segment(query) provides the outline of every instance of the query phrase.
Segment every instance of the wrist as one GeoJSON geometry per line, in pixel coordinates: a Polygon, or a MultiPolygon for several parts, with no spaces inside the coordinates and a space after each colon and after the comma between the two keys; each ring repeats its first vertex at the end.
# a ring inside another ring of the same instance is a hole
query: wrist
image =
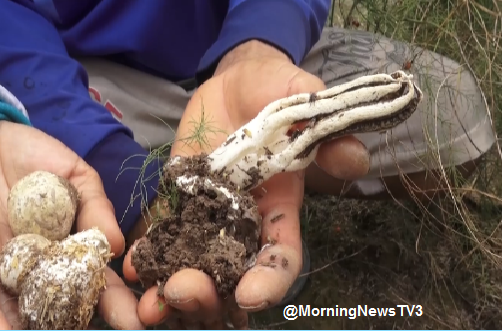
{"type": "Polygon", "coordinates": [[[280,59],[292,63],[292,61],[287,54],[276,48],[266,43],[256,40],[251,40],[237,46],[227,53],[223,57],[217,66],[214,74],[215,76],[223,72],[235,64],[245,60],[262,60],[267,58],[280,59]]]}

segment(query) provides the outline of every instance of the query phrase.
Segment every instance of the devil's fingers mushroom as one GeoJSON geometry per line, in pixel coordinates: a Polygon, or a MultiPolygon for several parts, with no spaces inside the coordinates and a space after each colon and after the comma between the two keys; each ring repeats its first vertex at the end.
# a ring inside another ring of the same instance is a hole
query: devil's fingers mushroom
{"type": "Polygon", "coordinates": [[[78,193],[75,187],[66,179],[46,171],[35,171],[20,180],[14,185],[9,193],[7,202],[8,216],[8,221],[14,236],[27,233],[38,234],[50,240],[61,240],[67,237],[71,230],[76,214],[78,202],[78,193]]]}
{"type": "Polygon", "coordinates": [[[392,128],[409,118],[422,98],[422,91],[413,83],[413,76],[400,71],[389,74],[379,74],[361,77],[326,90],[311,94],[307,93],[299,94],[270,103],[255,118],[228,137],[227,141],[208,156],[211,170],[220,173],[226,173],[233,182],[246,190],[254,188],[277,173],[295,171],[304,169],[314,160],[319,146],[322,142],[346,135],[374,131],[384,131],[392,128]],[[292,127],[296,124],[303,124],[304,128],[291,132],[292,127]]]}

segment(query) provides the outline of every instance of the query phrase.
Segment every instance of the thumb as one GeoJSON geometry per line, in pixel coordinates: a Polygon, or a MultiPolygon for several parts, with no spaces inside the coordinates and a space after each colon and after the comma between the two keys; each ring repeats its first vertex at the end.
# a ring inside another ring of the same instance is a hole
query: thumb
{"type": "Polygon", "coordinates": [[[106,196],[101,180],[97,172],[81,159],[79,158],[69,180],[76,186],[80,194],[79,208],[76,222],[78,232],[96,227],[104,233],[111,246],[111,250],[116,257],[121,256],[125,249],[125,240],[115,216],[114,208],[111,202],[106,196]]]}
{"type": "MultiPolygon", "coordinates": [[[[320,146],[316,159],[316,164],[333,177],[344,180],[354,180],[359,178],[368,173],[370,161],[369,153],[365,146],[357,139],[351,135],[335,139],[324,143],[320,146]]],[[[300,93],[312,93],[312,102],[316,102],[315,93],[327,88],[321,79],[303,70],[290,81],[288,92],[288,96],[300,93]]],[[[293,129],[303,129],[305,124],[303,123],[293,129]]]]}

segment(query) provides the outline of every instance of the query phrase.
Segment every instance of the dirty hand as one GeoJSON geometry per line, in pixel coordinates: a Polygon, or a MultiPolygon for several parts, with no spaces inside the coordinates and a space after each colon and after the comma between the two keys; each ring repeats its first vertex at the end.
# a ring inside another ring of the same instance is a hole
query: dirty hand
{"type": "MultiPolygon", "coordinates": [[[[1,120],[0,128],[0,249],[13,236],[8,224],[7,215],[7,198],[11,187],[18,181],[30,173],[39,170],[47,171],[61,176],[68,179],[77,189],[81,195],[79,211],[76,222],[77,231],[98,227],[106,236],[116,257],[124,252],[124,239],[115,217],[113,208],[106,196],[99,176],[95,171],[73,152],[59,141],[34,128],[1,120]]],[[[107,287],[100,299],[98,308],[101,316],[115,329],[138,329],[143,328],[137,316],[137,301],[134,296],[119,277],[109,267],[106,271],[107,287]],[[117,320],[117,316],[125,316],[122,320],[117,320]]],[[[17,300],[6,294],[0,286],[0,329],[20,329],[17,317],[17,300]]]]}
{"type": "MultiPolygon", "coordinates": [[[[302,205],[304,189],[304,171],[295,173],[284,173],[274,176],[254,192],[263,219],[262,236],[264,245],[269,237],[277,242],[261,253],[255,266],[247,272],[241,280],[231,301],[218,298],[215,287],[210,277],[200,271],[189,269],[182,270],[171,277],[163,289],[167,306],[163,309],[158,309],[157,288],[150,288],[140,300],[138,315],[145,325],[154,325],[164,320],[173,328],[189,327],[224,328],[222,317],[226,314],[236,328],[247,327],[247,312],[259,311],[278,303],[298,276],[302,263],[299,211],[302,205]],[[288,261],[287,267],[271,268],[260,264],[273,254],[288,261]],[[271,221],[280,218],[276,223],[271,221]]],[[[180,140],[174,144],[170,155],[194,155],[204,152],[209,153],[225,141],[226,137],[254,118],[266,105],[275,100],[299,93],[308,93],[326,89],[322,81],[294,65],[286,55],[274,48],[258,41],[251,41],[237,47],[226,55],[217,67],[215,75],[199,88],[191,99],[182,118],[178,132],[178,139],[183,139],[193,134],[193,121],[200,121],[203,108],[206,124],[206,145],[195,142],[188,146],[180,140]]],[[[355,138],[349,137],[326,144],[320,148],[316,162],[332,174],[344,174],[345,179],[353,179],[364,175],[367,171],[368,157],[365,149],[355,138]],[[332,159],[347,154],[347,150],[356,155],[360,155],[360,162],[353,156],[350,162],[340,158],[334,170],[332,159]]],[[[124,275],[131,281],[138,280],[131,262],[131,249],[124,262],[124,275]]],[[[136,240],[145,232],[137,231],[136,240]]]]}

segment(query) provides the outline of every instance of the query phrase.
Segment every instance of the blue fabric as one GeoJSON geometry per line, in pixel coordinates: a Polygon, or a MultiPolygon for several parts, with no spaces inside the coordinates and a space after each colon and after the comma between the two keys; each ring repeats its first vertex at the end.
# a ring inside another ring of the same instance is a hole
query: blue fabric
{"type": "MultiPolygon", "coordinates": [[[[328,13],[331,0],[141,0],[0,0],[0,83],[8,88],[28,109],[33,126],[62,141],[98,171],[104,183],[105,191],[115,208],[117,219],[121,220],[127,210],[121,226],[125,235],[140,217],[141,204],[138,198],[131,206],[131,194],[136,195],[141,192],[132,192],[147,153],[134,139],[131,131],[113,118],[105,108],[91,99],[88,90],[88,77],[83,67],[71,57],[78,56],[100,56],[167,79],[175,81],[197,77],[205,79],[211,76],[216,64],[226,52],[245,41],[256,39],[269,43],[284,51],[295,63],[299,63],[319,38],[328,13]],[[118,176],[123,166],[129,169],[118,176]]],[[[156,162],[144,174],[144,178],[152,178],[146,186],[149,203],[155,196],[160,164],[156,162]]]]}
{"type": "Polygon", "coordinates": [[[4,102],[0,101],[0,120],[4,120],[6,121],[13,122],[26,125],[31,126],[31,124],[28,118],[21,112],[17,109],[11,105],[4,102]]]}
{"type": "Polygon", "coordinates": [[[225,19],[218,39],[205,54],[199,65],[199,70],[203,70],[213,63],[226,52],[237,45],[248,40],[257,39],[272,44],[289,55],[295,64],[299,64],[319,39],[331,5],[331,1],[296,1],[274,0],[231,0],[228,13],[225,19]]]}

